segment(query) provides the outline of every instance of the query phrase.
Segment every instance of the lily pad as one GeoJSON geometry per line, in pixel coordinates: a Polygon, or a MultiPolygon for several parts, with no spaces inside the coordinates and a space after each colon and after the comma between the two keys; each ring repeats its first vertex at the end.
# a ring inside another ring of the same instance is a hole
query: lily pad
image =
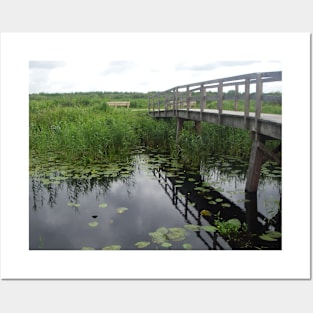
{"type": "Polygon", "coordinates": [[[88,226],[93,227],[97,227],[98,226],[98,222],[96,221],[91,221],[93,222],[89,222],[88,225],[88,226]]]}
{"type": "Polygon", "coordinates": [[[216,198],[215,201],[215,202],[219,203],[217,202],[223,202],[223,199],[221,198],[216,198]]]}
{"type": "Polygon", "coordinates": [[[105,246],[105,247],[101,249],[103,250],[120,250],[121,249],[121,245],[111,245],[107,246],[105,246]]]}
{"type": "Polygon", "coordinates": [[[99,208],[105,208],[109,205],[106,203],[101,203],[100,205],[99,203],[99,208]]]}
{"type": "Polygon", "coordinates": [[[81,205],[77,203],[68,202],[70,203],[67,203],[68,206],[73,207],[78,207],[81,205]]]}
{"type": "Polygon", "coordinates": [[[191,250],[192,249],[192,245],[188,243],[185,243],[182,245],[185,250],[191,250]]]}
{"type": "Polygon", "coordinates": [[[199,231],[201,227],[200,225],[191,224],[188,224],[184,225],[185,228],[191,231],[199,231]]]}
{"type": "Polygon", "coordinates": [[[280,237],[281,239],[281,233],[277,231],[266,231],[266,232],[258,237],[261,239],[267,241],[277,241],[280,237]]]}
{"type": "Polygon", "coordinates": [[[167,239],[167,237],[163,234],[160,232],[151,232],[150,231],[149,236],[152,237],[152,241],[155,243],[160,244],[164,243],[167,239]]]}
{"type": "Polygon", "coordinates": [[[222,203],[221,206],[226,208],[227,207],[231,207],[231,204],[227,203],[222,203]]]}
{"type": "Polygon", "coordinates": [[[281,238],[281,232],[275,231],[266,231],[265,234],[275,239],[281,238]]]}
{"type": "Polygon", "coordinates": [[[144,241],[140,242],[135,243],[135,246],[138,248],[144,248],[150,245],[150,242],[144,241]]]}
{"type": "Polygon", "coordinates": [[[80,249],[82,250],[96,250],[96,249],[92,247],[85,246],[80,249]]]}
{"type": "Polygon", "coordinates": [[[267,241],[277,241],[277,239],[276,238],[272,238],[272,237],[266,234],[263,234],[258,237],[261,239],[267,241]]]}
{"type": "Polygon", "coordinates": [[[129,209],[125,207],[121,207],[117,209],[116,208],[116,212],[119,214],[121,214],[128,210],[129,209]]]}
{"type": "Polygon", "coordinates": [[[167,242],[163,242],[161,245],[162,247],[167,248],[171,247],[173,245],[171,243],[167,242]]]}
{"type": "Polygon", "coordinates": [[[209,232],[215,232],[217,229],[217,227],[209,225],[205,225],[207,226],[201,226],[201,229],[206,231],[209,232]]]}
{"type": "Polygon", "coordinates": [[[210,216],[213,214],[208,210],[201,210],[200,213],[202,216],[210,216]]]}
{"type": "Polygon", "coordinates": [[[169,228],[169,231],[167,235],[168,239],[174,241],[180,241],[185,239],[185,236],[186,232],[184,228],[174,227],[173,228],[169,228]]]}
{"type": "Polygon", "coordinates": [[[160,227],[155,231],[160,233],[163,234],[167,234],[169,230],[165,227],[160,227]]]}

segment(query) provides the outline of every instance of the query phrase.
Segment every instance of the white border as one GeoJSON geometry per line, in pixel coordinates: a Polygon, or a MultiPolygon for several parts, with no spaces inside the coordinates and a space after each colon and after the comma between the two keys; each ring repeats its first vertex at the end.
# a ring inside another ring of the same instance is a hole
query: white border
{"type": "Polygon", "coordinates": [[[180,33],[175,37],[165,33],[92,34],[28,33],[2,33],[1,38],[1,279],[8,279],[310,279],[310,98],[310,33],[206,33],[207,39],[202,42],[212,43],[205,50],[203,43],[197,53],[206,53],[209,58],[242,59],[281,59],[283,66],[283,202],[283,251],[104,251],[28,251],[28,60],[59,60],[93,54],[89,51],[100,54],[105,52],[103,46],[96,44],[101,41],[99,36],[107,37],[118,46],[121,39],[127,41],[131,39],[132,54],[141,53],[143,47],[158,47],[158,43],[170,42],[173,48],[173,38],[183,36],[185,42],[189,42],[196,36],[204,37],[204,33],[180,33]],[[230,48],[229,41],[238,43],[236,49],[230,48]]]}

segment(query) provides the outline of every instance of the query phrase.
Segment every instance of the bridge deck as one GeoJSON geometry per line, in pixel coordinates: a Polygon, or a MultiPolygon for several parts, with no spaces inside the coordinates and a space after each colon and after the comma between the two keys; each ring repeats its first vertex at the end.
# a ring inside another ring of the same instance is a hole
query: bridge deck
{"type": "Polygon", "coordinates": [[[281,135],[282,115],[274,114],[269,114],[261,113],[256,125],[255,118],[255,112],[250,112],[248,117],[245,117],[244,112],[240,111],[231,111],[223,110],[221,114],[219,114],[218,110],[210,109],[204,109],[201,113],[201,109],[178,109],[176,110],[162,110],[150,111],[150,115],[157,118],[167,118],[176,117],[188,120],[198,121],[202,121],[237,128],[246,129],[252,131],[256,131],[261,134],[275,139],[281,139],[281,135]]]}

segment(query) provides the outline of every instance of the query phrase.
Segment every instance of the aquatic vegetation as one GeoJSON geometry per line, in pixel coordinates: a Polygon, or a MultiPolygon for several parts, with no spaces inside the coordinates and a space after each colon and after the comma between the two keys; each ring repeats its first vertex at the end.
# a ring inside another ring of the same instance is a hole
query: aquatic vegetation
{"type": "Polygon", "coordinates": [[[203,209],[205,210],[201,210],[200,213],[202,216],[211,216],[212,214],[209,210],[203,209]]]}
{"type": "Polygon", "coordinates": [[[214,226],[210,225],[204,225],[206,226],[201,226],[201,229],[208,232],[214,232],[218,230],[218,228],[214,226]]]}
{"type": "Polygon", "coordinates": [[[99,208],[105,208],[109,205],[106,203],[101,203],[100,205],[99,203],[99,208]]]}
{"type": "Polygon", "coordinates": [[[241,226],[242,226],[240,220],[236,218],[233,218],[225,221],[220,219],[221,218],[217,218],[214,223],[218,231],[222,236],[226,238],[231,239],[234,237],[238,236],[241,226]]]}
{"type": "Polygon", "coordinates": [[[103,250],[121,250],[121,245],[108,245],[110,246],[106,246],[101,249],[103,250]]]}
{"type": "Polygon", "coordinates": [[[96,221],[91,221],[93,222],[89,222],[88,225],[88,226],[93,227],[97,227],[99,223],[96,221]]]}
{"type": "Polygon", "coordinates": [[[189,243],[185,243],[181,246],[186,250],[191,250],[192,249],[192,245],[189,243]]]}
{"type": "Polygon", "coordinates": [[[125,207],[121,207],[117,209],[116,208],[116,212],[119,214],[121,214],[127,211],[129,209],[125,207]]]}
{"type": "Polygon", "coordinates": [[[202,228],[201,227],[200,225],[191,224],[187,224],[183,226],[188,230],[193,231],[198,231],[202,228]]]}
{"type": "Polygon", "coordinates": [[[280,237],[281,239],[281,233],[277,231],[267,231],[258,237],[261,239],[267,241],[277,241],[280,237]]]}
{"type": "Polygon", "coordinates": [[[72,203],[71,202],[67,203],[68,206],[73,207],[78,207],[81,205],[78,203],[72,203]]]}
{"type": "Polygon", "coordinates": [[[135,246],[140,249],[145,248],[150,245],[150,242],[144,241],[139,242],[135,243],[135,246]]]}

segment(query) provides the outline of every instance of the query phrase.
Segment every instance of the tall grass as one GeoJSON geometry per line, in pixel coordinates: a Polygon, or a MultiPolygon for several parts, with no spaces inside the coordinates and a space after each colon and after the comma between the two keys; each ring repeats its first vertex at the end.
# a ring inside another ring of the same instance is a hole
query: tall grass
{"type": "Polygon", "coordinates": [[[170,122],[163,121],[159,122],[151,118],[146,114],[142,114],[122,108],[115,109],[107,106],[103,103],[87,107],[81,106],[58,106],[42,103],[41,105],[35,104],[30,106],[30,140],[29,142],[31,155],[39,155],[44,158],[47,157],[53,153],[57,155],[63,160],[73,162],[91,163],[97,161],[108,161],[127,157],[133,148],[137,146],[142,145],[164,149],[168,149],[175,133],[175,124],[170,122]]]}
{"type": "Polygon", "coordinates": [[[67,97],[58,95],[47,97],[31,97],[29,111],[29,130],[30,138],[29,143],[31,162],[33,156],[39,156],[43,159],[49,159],[50,154],[57,155],[59,159],[69,162],[78,162],[84,164],[88,164],[96,162],[109,162],[113,160],[124,159],[128,157],[134,148],[141,146],[158,149],[171,154],[175,157],[180,157],[184,163],[197,164],[209,154],[235,155],[244,159],[249,159],[251,144],[249,132],[224,126],[202,123],[202,130],[201,135],[196,134],[193,122],[184,122],[184,128],[176,142],[176,119],[158,120],[149,117],[146,112],[134,109],[118,108],[109,107],[103,99],[97,98],[90,101],[79,94],[77,99],[72,95],[67,97]],[[70,100],[74,105],[68,105],[70,100]]]}

